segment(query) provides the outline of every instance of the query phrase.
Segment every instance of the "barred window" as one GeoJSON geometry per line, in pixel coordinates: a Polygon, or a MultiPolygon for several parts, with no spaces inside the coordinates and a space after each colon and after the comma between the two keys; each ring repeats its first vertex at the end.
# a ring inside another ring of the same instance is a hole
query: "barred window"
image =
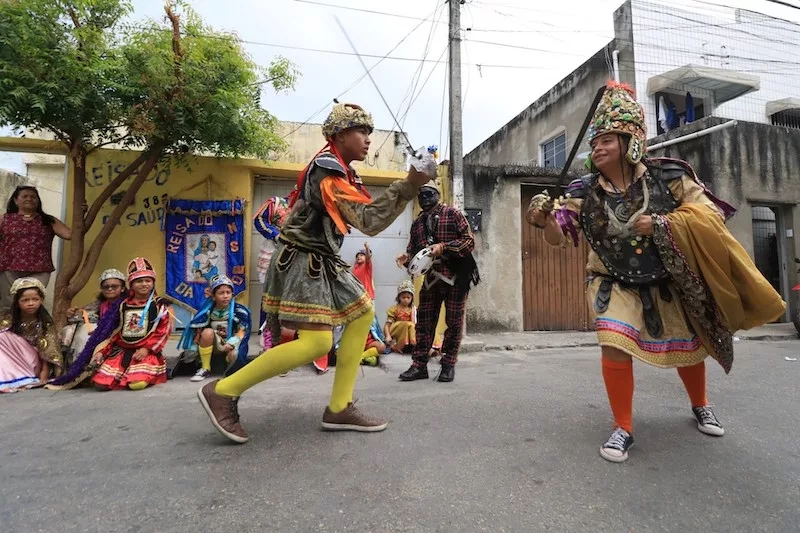
{"type": "Polygon", "coordinates": [[[544,167],[554,167],[558,168],[563,167],[566,163],[567,156],[566,149],[566,134],[563,133],[541,144],[540,147],[542,155],[542,163],[544,167]]]}

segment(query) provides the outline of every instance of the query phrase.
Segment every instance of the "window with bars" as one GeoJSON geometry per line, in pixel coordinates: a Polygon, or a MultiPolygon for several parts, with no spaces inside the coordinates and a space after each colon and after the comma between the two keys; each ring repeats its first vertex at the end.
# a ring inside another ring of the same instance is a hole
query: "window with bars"
{"type": "Polygon", "coordinates": [[[787,111],[782,111],[771,115],[771,121],[772,125],[787,127],[791,128],[800,129],[800,110],[789,110],[787,111]]]}
{"type": "Polygon", "coordinates": [[[545,168],[552,167],[563,167],[566,163],[567,156],[566,149],[566,134],[563,133],[541,144],[540,146],[542,157],[542,164],[545,168]]]}

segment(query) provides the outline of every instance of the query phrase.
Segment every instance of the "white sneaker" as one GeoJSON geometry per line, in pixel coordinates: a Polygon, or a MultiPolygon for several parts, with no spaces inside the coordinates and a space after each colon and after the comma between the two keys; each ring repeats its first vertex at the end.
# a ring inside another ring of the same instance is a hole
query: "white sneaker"
{"type": "Polygon", "coordinates": [[[621,428],[616,428],[604,445],[600,448],[600,455],[605,459],[611,462],[620,463],[628,460],[628,450],[633,446],[634,442],[633,436],[621,428]]]}
{"type": "Polygon", "coordinates": [[[203,381],[211,376],[210,371],[201,368],[197,370],[195,375],[190,378],[190,382],[198,382],[203,381]]]}
{"type": "Polygon", "coordinates": [[[725,432],[709,405],[701,407],[693,407],[692,411],[697,421],[698,430],[705,434],[713,436],[723,436],[725,432]]]}

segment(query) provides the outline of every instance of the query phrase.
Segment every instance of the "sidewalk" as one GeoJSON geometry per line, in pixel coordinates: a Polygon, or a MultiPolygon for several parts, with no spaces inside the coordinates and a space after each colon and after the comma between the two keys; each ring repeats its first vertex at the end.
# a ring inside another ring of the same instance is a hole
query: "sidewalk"
{"type": "MultiPolygon", "coordinates": [[[[486,351],[500,351],[505,350],[526,351],[549,348],[571,348],[597,345],[596,336],[593,331],[586,332],[580,331],[539,331],[535,332],[522,332],[487,334],[476,334],[465,336],[460,353],[470,353],[486,351]]],[[[799,339],[797,331],[792,323],[780,323],[767,325],[736,333],[733,341],[751,341],[755,340],[770,341],[782,341],[799,339]]]]}
{"type": "MultiPolygon", "coordinates": [[[[579,331],[537,331],[535,332],[516,332],[489,334],[475,334],[466,336],[462,342],[460,353],[465,354],[471,354],[487,351],[532,351],[537,349],[587,347],[598,345],[594,331],[585,332],[579,331]]],[[[738,331],[733,341],[785,341],[798,339],[798,333],[792,323],[768,324],[745,331],[738,331]]],[[[178,338],[170,339],[163,353],[167,359],[177,358],[179,353],[177,346],[178,338]]],[[[261,352],[256,335],[250,337],[250,357],[253,358],[261,352]]]]}

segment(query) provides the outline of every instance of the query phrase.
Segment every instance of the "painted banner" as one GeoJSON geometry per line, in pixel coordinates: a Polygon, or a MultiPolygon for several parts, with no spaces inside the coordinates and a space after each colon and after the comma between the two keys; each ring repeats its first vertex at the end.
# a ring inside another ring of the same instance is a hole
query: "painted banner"
{"type": "Polygon", "coordinates": [[[166,217],[166,294],[196,311],[202,306],[208,295],[208,283],[217,273],[226,275],[234,282],[234,295],[238,295],[246,288],[243,215],[243,200],[196,201],[192,200],[169,199],[166,217]]]}

